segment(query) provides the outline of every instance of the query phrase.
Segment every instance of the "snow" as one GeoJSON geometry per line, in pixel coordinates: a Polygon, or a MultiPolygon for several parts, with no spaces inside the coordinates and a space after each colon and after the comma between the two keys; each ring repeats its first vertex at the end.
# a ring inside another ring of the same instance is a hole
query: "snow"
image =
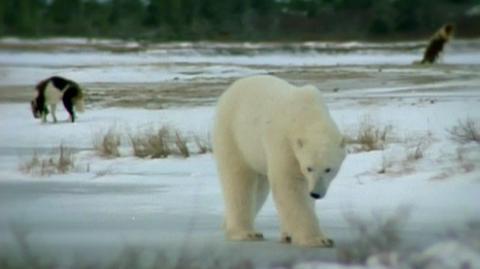
{"type": "MultiPolygon", "coordinates": [[[[463,268],[480,268],[480,257],[477,251],[468,246],[452,240],[435,244],[410,258],[409,265],[413,268],[440,269],[463,268]]],[[[370,257],[364,266],[340,265],[335,263],[313,262],[306,262],[300,263],[293,267],[295,269],[378,269],[401,268],[409,268],[399,263],[399,257],[394,253],[383,253],[385,254],[370,257]]]]}
{"type": "MultiPolygon", "coordinates": [[[[115,159],[104,159],[95,156],[91,150],[93,137],[100,130],[107,130],[113,126],[125,134],[130,130],[138,131],[166,125],[179,129],[187,133],[205,135],[209,132],[213,118],[213,106],[158,110],[115,108],[93,108],[79,115],[78,122],[72,124],[68,122],[42,124],[31,116],[25,104],[0,104],[1,119],[0,150],[15,154],[0,154],[0,179],[8,190],[13,182],[22,182],[26,185],[44,183],[40,194],[42,198],[12,202],[10,197],[2,195],[0,226],[5,228],[9,222],[21,222],[36,228],[48,226],[31,241],[46,240],[55,245],[67,239],[78,243],[97,239],[106,244],[120,244],[115,235],[127,232],[125,242],[150,240],[146,234],[165,230],[160,237],[175,234],[171,240],[181,237],[189,218],[194,216],[195,224],[203,232],[194,232],[201,239],[209,233],[214,234],[214,242],[221,241],[220,226],[223,207],[212,155],[201,155],[186,159],[177,158],[145,160],[132,157],[129,150],[123,151],[125,156],[115,159]],[[56,148],[60,143],[81,150],[76,156],[77,172],[65,175],[55,175],[45,178],[22,174],[17,167],[37,148],[56,148]],[[89,236],[81,229],[72,235],[69,226],[96,226],[101,229],[89,236]],[[53,224],[68,228],[61,237],[47,227],[53,224]],[[143,232],[131,232],[132,226],[142,227],[143,232]],[[61,215],[68,216],[68,220],[58,220],[61,215]],[[110,232],[101,232],[105,228],[110,232]]],[[[479,115],[478,99],[458,100],[446,100],[427,106],[414,107],[408,102],[394,101],[368,109],[361,106],[347,106],[341,101],[329,101],[333,116],[342,129],[354,129],[368,115],[379,125],[385,123],[394,126],[396,134],[403,138],[412,134],[433,133],[434,140],[425,153],[426,159],[415,164],[412,172],[403,172],[403,165],[397,168],[399,172],[378,174],[383,157],[393,155],[401,160],[407,146],[400,143],[390,146],[384,151],[350,154],[325,199],[318,203],[317,211],[325,232],[340,242],[345,241],[345,231],[349,227],[344,216],[351,214],[366,222],[379,215],[395,215],[402,206],[410,209],[407,230],[421,234],[430,239],[451,229],[463,229],[464,225],[480,216],[478,197],[480,189],[479,172],[480,155],[479,146],[474,144],[464,147],[473,149],[469,157],[475,168],[468,172],[461,172],[456,155],[458,146],[452,144],[444,130],[455,125],[458,119],[479,115]]],[[[278,236],[278,226],[274,205],[269,200],[259,217],[259,227],[272,239],[278,236]]],[[[60,108],[58,119],[67,119],[68,115],[60,108]]],[[[165,243],[154,240],[153,245],[165,243]]]]}
{"type": "MultiPolygon", "coordinates": [[[[312,42],[287,44],[288,50],[283,50],[281,44],[260,44],[256,46],[246,43],[225,44],[219,43],[181,43],[153,44],[148,48],[142,50],[122,53],[100,50],[86,50],[84,46],[120,46],[131,47],[130,43],[122,43],[116,40],[90,40],[78,39],[28,40],[23,43],[17,39],[0,39],[0,44],[31,44],[46,46],[54,46],[51,51],[36,50],[32,51],[22,51],[0,50],[0,85],[29,85],[37,82],[49,74],[63,75],[86,82],[159,82],[177,79],[185,79],[246,76],[258,72],[258,67],[262,66],[265,73],[275,68],[284,67],[326,66],[351,65],[355,66],[376,65],[409,65],[421,56],[421,43],[363,43],[359,42],[347,43],[312,42]],[[64,50],[67,45],[76,45],[75,50],[64,50]],[[230,52],[241,49],[245,54],[237,54],[230,52]]],[[[478,41],[458,40],[449,47],[443,58],[444,64],[458,64],[467,65],[480,63],[480,54],[478,50],[470,48],[470,43],[477,45],[478,41]]]]}
{"type": "Polygon", "coordinates": [[[43,124],[33,118],[27,104],[0,104],[2,129],[10,131],[0,133],[0,148],[21,148],[54,147],[62,143],[67,146],[78,148],[92,148],[93,139],[100,132],[113,128],[126,135],[130,132],[134,132],[156,127],[169,126],[206,136],[210,129],[213,115],[213,107],[199,107],[179,109],[175,108],[167,110],[155,110],[119,108],[101,108],[83,113],[78,113],[78,121],[72,124],[68,120],[68,114],[60,105],[57,112],[58,124],[52,123],[49,115],[49,123],[43,124]],[[25,119],[21,121],[15,120],[19,118],[25,119]],[[37,135],[32,136],[33,132],[37,135]]]}
{"type": "Polygon", "coordinates": [[[427,249],[420,254],[416,259],[416,264],[427,264],[429,265],[423,268],[436,268],[440,269],[457,268],[480,268],[480,258],[477,251],[476,251],[470,247],[460,244],[455,241],[448,241],[441,244],[437,244],[427,249]]]}
{"type": "MultiPolygon", "coordinates": [[[[257,243],[237,243],[225,242],[221,231],[223,204],[214,161],[211,154],[195,155],[189,158],[143,159],[133,157],[127,137],[130,132],[140,132],[167,125],[190,135],[208,136],[213,122],[214,107],[208,104],[191,107],[173,107],[158,110],[137,108],[87,106],[86,112],[78,115],[77,123],[67,123],[68,114],[59,105],[57,116],[60,122],[43,124],[32,117],[27,103],[0,102],[0,242],[6,251],[15,251],[12,227],[26,228],[29,241],[36,252],[68,260],[80,252],[94,260],[115,256],[125,245],[139,247],[151,252],[157,250],[171,251],[179,255],[187,241],[189,250],[197,254],[205,250],[224,258],[236,254],[231,260],[252,259],[265,268],[276,262],[294,260],[300,261],[292,268],[394,268],[370,260],[370,264],[353,266],[335,264],[335,250],[310,250],[279,244],[279,226],[275,208],[270,198],[257,219],[258,229],[264,233],[268,241],[257,243]],[[45,177],[21,172],[18,167],[29,160],[34,151],[45,157],[61,144],[75,149],[75,170],[66,174],[57,174],[45,177]],[[91,149],[94,136],[113,127],[123,136],[120,158],[101,158],[91,149]]],[[[325,198],[318,202],[316,208],[323,230],[341,246],[351,243],[355,233],[345,217],[353,217],[367,223],[398,214],[406,208],[408,212],[405,223],[399,232],[406,244],[425,249],[408,262],[420,262],[434,268],[455,268],[468,262],[474,268],[479,266],[479,250],[457,241],[444,241],[449,232],[464,234],[469,223],[480,221],[480,147],[479,143],[457,144],[450,139],[447,130],[467,118],[480,120],[480,82],[479,78],[455,79],[455,73],[451,79],[416,85],[384,85],[366,89],[359,88],[324,94],[332,115],[344,133],[353,135],[366,120],[376,126],[392,126],[392,138],[384,149],[367,152],[351,152],[325,198]],[[423,157],[413,161],[408,156],[422,141],[423,157]]],[[[157,82],[173,78],[186,70],[195,71],[195,64],[209,64],[198,74],[179,76],[180,81],[224,74],[224,78],[268,71],[268,65],[321,65],[328,61],[328,55],[312,54],[261,54],[257,56],[168,56],[164,60],[147,51],[135,54],[61,52],[53,57],[49,52],[10,53],[0,50],[1,85],[31,84],[53,72],[68,74],[83,81],[157,82]],[[158,73],[158,64],[165,64],[168,72],[158,73]],[[263,62],[261,70],[251,66],[263,62]]],[[[331,59],[333,66],[344,57],[349,64],[381,64],[384,58],[392,66],[384,68],[387,75],[399,64],[409,64],[414,54],[390,56],[354,55],[347,53],[331,59]]],[[[428,76],[437,69],[406,69],[407,73],[416,72],[428,76]]],[[[366,66],[350,66],[350,70],[361,71],[366,66]]],[[[478,55],[468,61],[479,64],[478,55]]],[[[453,64],[455,56],[444,60],[453,64]]],[[[243,44],[252,48],[256,44],[243,44]]]]}

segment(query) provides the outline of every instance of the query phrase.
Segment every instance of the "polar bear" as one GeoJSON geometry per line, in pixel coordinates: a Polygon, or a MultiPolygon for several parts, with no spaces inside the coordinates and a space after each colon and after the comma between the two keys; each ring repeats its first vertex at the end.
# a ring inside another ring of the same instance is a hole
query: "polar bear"
{"type": "Polygon", "coordinates": [[[324,197],[331,182],[336,175],[346,155],[343,138],[329,113],[319,90],[312,86],[296,87],[274,76],[261,75],[244,78],[235,82],[223,93],[218,102],[213,133],[213,151],[217,164],[225,205],[225,216],[224,227],[227,240],[263,240],[263,235],[254,229],[254,219],[267,197],[270,189],[280,218],[283,241],[306,247],[331,247],[334,243],[321,232],[314,208],[314,200],[324,197]]]}

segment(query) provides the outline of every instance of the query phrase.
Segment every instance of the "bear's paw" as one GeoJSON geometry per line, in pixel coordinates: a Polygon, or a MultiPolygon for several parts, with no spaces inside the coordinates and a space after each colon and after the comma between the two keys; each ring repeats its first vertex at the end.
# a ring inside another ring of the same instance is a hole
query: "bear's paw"
{"type": "Polygon", "coordinates": [[[305,240],[303,240],[295,242],[295,240],[293,240],[294,243],[301,246],[306,247],[310,247],[329,248],[333,248],[335,245],[333,240],[328,238],[322,237],[314,237],[316,238],[312,238],[305,240]]]}
{"type": "Polygon", "coordinates": [[[259,241],[264,240],[264,237],[262,233],[260,233],[253,231],[250,231],[246,232],[231,232],[228,234],[228,238],[231,240],[238,241],[259,241]]]}

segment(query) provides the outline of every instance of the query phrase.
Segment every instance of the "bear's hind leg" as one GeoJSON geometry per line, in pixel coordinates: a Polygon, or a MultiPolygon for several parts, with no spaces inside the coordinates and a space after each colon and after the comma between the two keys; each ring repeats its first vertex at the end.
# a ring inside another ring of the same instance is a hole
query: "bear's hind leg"
{"type": "Polygon", "coordinates": [[[239,160],[232,160],[232,158],[237,158],[231,155],[227,158],[219,158],[217,153],[218,165],[225,203],[225,221],[224,226],[227,238],[231,240],[262,240],[264,236],[260,233],[255,231],[254,226],[254,220],[256,212],[256,200],[258,175],[239,160]]]}

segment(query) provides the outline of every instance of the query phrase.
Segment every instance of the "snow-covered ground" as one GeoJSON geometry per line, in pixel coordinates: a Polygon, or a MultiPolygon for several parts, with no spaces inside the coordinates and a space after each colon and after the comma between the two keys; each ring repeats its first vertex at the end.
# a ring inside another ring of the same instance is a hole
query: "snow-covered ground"
{"type": "MultiPolygon", "coordinates": [[[[227,78],[254,74],[259,72],[259,65],[264,72],[283,67],[341,66],[346,65],[362,66],[369,65],[408,65],[421,58],[424,42],[402,42],[389,44],[353,42],[339,43],[317,42],[293,43],[262,43],[258,44],[244,43],[179,43],[153,44],[143,47],[139,44],[125,43],[117,41],[71,39],[37,40],[28,41],[0,38],[0,85],[29,85],[53,74],[63,75],[85,83],[114,82],[124,83],[129,82],[162,82],[175,79],[188,80],[200,78],[227,78]],[[105,48],[125,48],[138,47],[139,50],[120,53],[105,48]],[[30,44],[30,50],[18,50],[30,44]]],[[[480,40],[458,40],[446,48],[445,64],[479,64],[480,56],[478,49],[480,40]]]]}
{"type": "MultiPolygon", "coordinates": [[[[199,258],[206,256],[230,262],[246,259],[261,267],[297,261],[295,268],[339,268],[334,263],[339,250],[354,243],[358,231],[347,221],[352,218],[372,226],[386,218],[397,215],[406,219],[398,231],[403,245],[413,249],[421,249],[433,246],[417,256],[415,262],[431,263],[429,268],[456,268],[468,262],[473,269],[479,266],[480,178],[480,144],[474,142],[460,144],[452,140],[448,131],[462,121],[473,119],[480,123],[480,81],[477,76],[480,63],[480,52],[473,49],[459,49],[445,55],[443,65],[421,68],[407,66],[418,57],[419,49],[392,52],[368,50],[321,53],[317,50],[304,52],[271,51],[245,55],[214,55],[196,52],[191,44],[178,44],[133,52],[118,53],[91,51],[22,51],[7,49],[0,50],[0,85],[30,85],[52,74],[66,75],[82,83],[113,82],[141,82],[170,83],[176,78],[179,83],[188,83],[193,79],[214,77],[223,83],[244,75],[282,70],[281,76],[297,81],[307,82],[329,90],[325,94],[333,117],[346,135],[355,136],[361,125],[370,124],[379,128],[391,128],[385,148],[367,152],[352,150],[325,198],[317,202],[317,211],[323,230],[337,243],[337,249],[303,249],[279,243],[279,225],[273,203],[269,200],[258,217],[257,226],[266,235],[267,241],[258,243],[233,243],[224,241],[221,229],[223,205],[214,162],[211,154],[195,155],[189,158],[141,159],[133,156],[127,137],[129,133],[167,125],[189,135],[208,136],[212,123],[214,107],[210,102],[194,106],[172,107],[165,109],[146,109],[140,104],[133,108],[90,105],[74,124],[65,121],[43,124],[33,118],[27,103],[0,102],[0,252],[14,254],[18,248],[18,234],[24,235],[35,253],[68,264],[71,260],[102,261],[113,259],[127,246],[152,254],[159,251],[175,257],[187,251],[199,258]],[[75,149],[73,171],[47,176],[22,172],[20,167],[32,159],[34,152],[46,157],[61,144],[75,149]],[[103,158],[96,155],[92,148],[94,137],[112,127],[123,136],[120,158],[103,158]],[[366,79],[356,79],[358,74],[381,81],[378,85],[366,79]],[[475,243],[452,242],[453,238],[469,238],[475,243]],[[169,56],[169,49],[182,52],[169,56]],[[341,91],[331,91],[336,85],[341,85],[341,91]],[[181,48],[194,51],[186,56],[181,48]],[[311,76],[302,76],[302,70],[307,70],[311,76]],[[440,258],[450,255],[452,259],[445,261],[440,258]],[[288,74],[289,68],[297,71],[288,74]]],[[[379,266],[377,257],[371,257],[368,267],[379,266]]],[[[57,117],[65,120],[68,114],[60,107],[57,117]]],[[[2,40],[12,45],[16,40],[2,40]]]]}

